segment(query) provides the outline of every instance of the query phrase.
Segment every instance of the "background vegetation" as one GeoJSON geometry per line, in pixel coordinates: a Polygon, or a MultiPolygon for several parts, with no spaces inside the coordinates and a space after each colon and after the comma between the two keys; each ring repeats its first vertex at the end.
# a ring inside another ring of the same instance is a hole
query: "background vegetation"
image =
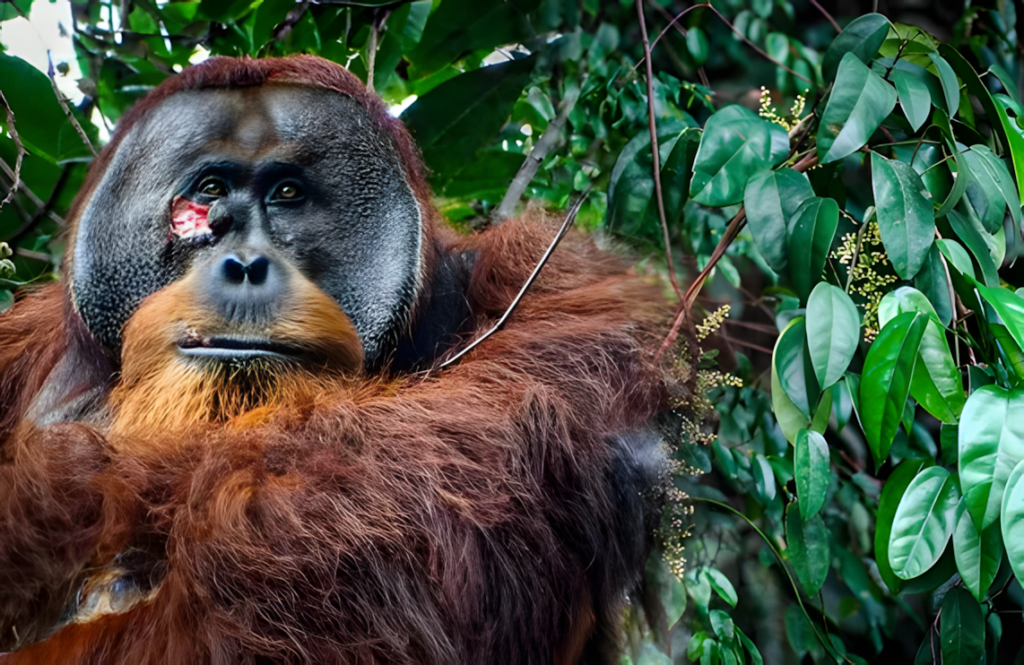
{"type": "MultiPolygon", "coordinates": [[[[702,321],[698,393],[666,418],[666,431],[676,439],[676,495],[666,515],[660,551],[649,562],[648,577],[663,609],[644,622],[631,617],[625,663],[1016,662],[1021,659],[1024,553],[1024,304],[1020,266],[1024,124],[1016,8],[1012,2],[846,2],[823,6],[814,0],[717,0],[710,5],[668,0],[454,0],[313,2],[289,0],[73,0],[70,26],[76,59],[40,71],[14,55],[0,53],[0,178],[8,196],[0,214],[0,262],[0,309],[9,306],[18,285],[52,279],[61,254],[63,218],[93,156],[122,112],[164,78],[207,55],[318,54],[343,64],[375,88],[411,128],[430,168],[439,207],[458,226],[475,229],[510,215],[528,198],[561,210],[588,192],[577,223],[616,237],[636,249],[639,271],[661,276],[682,317],[702,321]],[[69,70],[80,72],[81,103],[70,104],[56,90],[69,70]],[[717,423],[717,437],[694,422],[693,414],[717,423]]],[[[9,43],[12,27],[48,0],[14,0],[0,5],[0,43],[9,43]]]]}

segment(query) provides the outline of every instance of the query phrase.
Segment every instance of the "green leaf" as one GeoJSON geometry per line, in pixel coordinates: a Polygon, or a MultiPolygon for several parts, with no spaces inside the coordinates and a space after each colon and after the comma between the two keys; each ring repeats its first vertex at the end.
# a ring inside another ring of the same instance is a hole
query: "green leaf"
{"type": "MultiPolygon", "coordinates": [[[[428,20],[418,45],[407,56],[414,66],[417,75],[421,76],[438,70],[459,58],[464,53],[492,48],[503,45],[521,43],[534,35],[530,14],[541,4],[540,0],[511,0],[497,3],[479,2],[475,0],[447,0],[437,5],[428,20]]],[[[379,2],[380,6],[391,2],[379,2]]],[[[454,104],[451,109],[460,108],[454,104]]]]}
{"type": "Polygon", "coordinates": [[[965,192],[988,233],[996,233],[1001,227],[1006,208],[1009,205],[1011,216],[1017,228],[1021,226],[1021,205],[1015,185],[1005,163],[984,145],[980,144],[973,146],[961,155],[968,169],[969,179],[965,192]]]}
{"type": "Polygon", "coordinates": [[[920,292],[910,287],[901,287],[882,298],[879,304],[879,321],[882,326],[900,313],[909,312],[920,312],[929,316],[929,321],[922,336],[911,385],[911,395],[930,413],[943,422],[956,423],[965,402],[964,390],[960,373],[953,359],[938,317],[929,300],[920,292]]]}
{"type": "Polygon", "coordinates": [[[823,389],[835,384],[843,375],[853,358],[860,338],[860,317],[857,309],[850,297],[841,289],[821,281],[814,289],[808,299],[806,321],[807,346],[816,378],[823,389]]]}
{"type": "Polygon", "coordinates": [[[762,256],[776,272],[781,272],[787,266],[787,226],[805,201],[814,198],[814,192],[806,175],[786,168],[761,173],[750,178],[745,187],[743,200],[749,227],[762,256]]]}
{"type": "Polygon", "coordinates": [[[960,494],[955,477],[942,467],[933,466],[922,470],[908,486],[897,507],[889,540],[889,561],[894,573],[902,579],[907,580],[919,576],[928,570],[938,561],[953,531],[956,506],[960,499],[960,494]]]}
{"type": "Polygon", "coordinates": [[[763,119],[745,107],[735,105],[724,108],[713,114],[707,121],[694,164],[689,194],[697,203],[719,207],[739,203],[743,200],[745,187],[750,177],[782,162],[789,152],[789,139],[786,131],[776,124],[763,119]]]}
{"type": "Polygon", "coordinates": [[[947,215],[947,219],[956,234],[966,245],[977,261],[986,284],[993,286],[998,286],[999,282],[997,271],[998,266],[995,260],[995,246],[992,237],[986,233],[980,221],[971,208],[960,205],[961,210],[951,210],[947,215]]]}
{"type": "Polygon", "coordinates": [[[796,288],[802,299],[807,298],[824,269],[829,251],[838,226],[839,212],[838,204],[831,198],[812,197],[802,203],[790,220],[789,226],[788,247],[790,274],[796,288]]]}
{"type": "Polygon", "coordinates": [[[881,493],[877,512],[874,545],[875,549],[874,553],[880,576],[893,594],[898,593],[903,582],[893,571],[889,561],[889,542],[895,515],[901,499],[909,485],[922,469],[934,465],[933,460],[919,459],[907,459],[900,463],[886,480],[881,493]]]}
{"type": "Polygon", "coordinates": [[[805,523],[818,512],[824,503],[830,480],[830,465],[829,448],[823,436],[817,432],[801,429],[797,437],[794,454],[794,473],[801,517],[805,523]]]}
{"type": "MultiPolygon", "coordinates": [[[[657,202],[653,199],[654,185],[649,131],[646,127],[635,135],[621,151],[609,177],[606,225],[617,233],[646,240],[658,246],[663,246],[663,237],[657,211],[657,202]]],[[[691,168],[701,131],[687,126],[686,121],[674,119],[658,126],[659,150],[663,166],[661,174],[668,222],[673,225],[685,202],[691,168]],[[675,201],[675,206],[670,205],[670,193],[681,199],[675,201]]]]}
{"type": "Polygon", "coordinates": [[[665,614],[666,624],[670,629],[679,619],[686,608],[687,600],[686,589],[682,582],[672,573],[659,550],[653,550],[649,556],[646,565],[645,578],[647,583],[653,586],[657,590],[665,614]]]}
{"type": "Polygon", "coordinates": [[[805,593],[811,597],[818,593],[827,576],[830,566],[829,533],[820,515],[815,515],[805,523],[799,515],[799,511],[791,504],[787,506],[785,524],[787,547],[787,556],[805,593]]]}
{"type": "Polygon", "coordinates": [[[776,368],[773,361],[771,369],[771,386],[772,408],[778,423],[787,441],[794,444],[799,430],[803,428],[807,428],[820,433],[825,431],[831,411],[832,399],[830,390],[823,393],[813,419],[808,419],[786,394],[781,385],[776,368]]]}
{"type": "Polygon", "coordinates": [[[750,656],[753,665],[763,665],[763,659],[755,644],[737,627],[736,630],[744,647],[750,656]]]}
{"type": "Polygon", "coordinates": [[[1016,464],[1009,476],[1006,485],[1008,489],[1003,496],[1000,517],[1002,536],[1009,562],[1016,578],[1019,583],[1024,579],[1024,479],[1024,459],[1016,464]]]}
{"type": "Polygon", "coordinates": [[[734,638],[734,625],[732,620],[727,613],[721,610],[711,610],[709,617],[714,632],[718,638],[724,642],[734,638]]]}
{"type": "Polygon", "coordinates": [[[957,509],[956,524],[952,540],[958,572],[967,588],[979,602],[983,601],[996,576],[1002,557],[1003,547],[999,524],[994,523],[990,525],[979,534],[971,517],[966,508],[966,501],[962,499],[957,509]]]}
{"type": "Polygon", "coordinates": [[[770,464],[766,457],[759,453],[754,456],[752,467],[755,483],[759,493],[763,498],[766,503],[772,501],[776,495],[776,488],[775,477],[770,464]]]}
{"type": "Polygon", "coordinates": [[[858,411],[867,440],[877,467],[885,460],[901,420],[908,395],[919,346],[929,317],[923,314],[907,312],[895,317],[884,326],[869,349],[862,374],[860,389],[860,403],[873,406],[858,411]]]}
{"type": "Polygon", "coordinates": [[[853,52],[843,55],[836,80],[823,113],[818,135],[817,149],[820,161],[824,164],[839,160],[853,153],[866,144],[874,132],[895,107],[896,93],[892,86],[863,64],[853,52]]]}
{"type": "Polygon", "coordinates": [[[703,31],[698,27],[692,27],[687,30],[685,39],[688,52],[693,59],[696,66],[701,67],[707,59],[709,50],[708,41],[703,31]]]}
{"type": "Polygon", "coordinates": [[[927,119],[931,109],[931,97],[928,87],[922,79],[909,72],[894,68],[890,73],[890,77],[895,86],[899,102],[912,128],[916,133],[927,119]]]}
{"type": "Polygon", "coordinates": [[[803,317],[798,317],[791,322],[779,337],[773,355],[773,364],[777,370],[780,384],[788,397],[806,418],[810,418],[815,409],[820,395],[820,388],[814,373],[806,343],[805,322],[803,317]]]}
{"type": "Polygon", "coordinates": [[[953,315],[953,304],[951,300],[950,286],[950,280],[947,274],[940,249],[934,243],[926,257],[921,269],[914,279],[914,286],[924,294],[935,310],[938,320],[942,325],[947,326],[951,323],[953,315]]]}
{"type": "Polygon", "coordinates": [[[920,269],[934,240],[935,230],[934,212],[929,193],[917,173],[906,163],[887,159],[876,153],[871,154],[872,185],[878,222],[884,246],[896,272],[902,279],[911,279],[920,269]]]}
{"type": "Polygon", "coordinates": [[[890,24],[887,18],[881,14],[873,13],[856,18],[835,38],[828,48],[822,60],[822,76],[827,81],[832,80],[840,66],[841,61],[847,53],[851,53],[861,61],[866,64],[872,60],[885,39],[889,31],[890,24]]]}
{"type": "Polygon", "coordinates": [[[988,385],[975,390],[967,400],[962,413],[959,428],[959,473],[968,510],[978,529],[984,530],[998,518],[1007,481],[1017,463],[1024,457],[1024,390],[1008,391],[996,385],[988,385]]]}
{"type": "Polygon", "coordinates": [[[938,49],[974,96],[978,99],[990,120],[992,130],[1004,152],[1009,151],[1017,182],[1018,198],[1024,198],[1024,138],[1000,104],[996,103],[988,89],[973,68],[956,49],[946,44],[941,44],[938,49]]]}
{"type": "Polygon", "coordinates": [[[509,118],[513,106],[528,83],[535,64],[536,55],[525,58],[476,69],[447,80],[414,102],[401,116],[423,152],[427,165],[443,178],[459,171],[494,137],[509,118]]]}
{"type": "Polygon", "coordinates": [[[1024,350],[1024,299],[1015,293],[1001,287],[991,288],[972,280],[984,299],[994,308],[1010,334],[1020,347],[1024,350]]]}
{"type": "Polygon", "coordinates": [[[717,569],[705,567],[703,571],[712,589],[726,602],[731,606],[735,608],[738,598],[735,589],[727,577],[717,569]]]}
{"type": "Polygon", "coordinates": [[[153,17],[142,7],[136,6],[129,15],[129,24],[132,31],[141,34],[159,34],[159,27],[153,17]]]}
{"type": "Polygon", "coordinates": [[[942,89],[946,105],[945,110],[951,118],[955,115],[959,106],[960,95],[959,82],[953,69],[945,59],[936,53],[929,53],[928,55],[936,69],[942,89]]]}
{"type": "Polygon", "coordinates": [[[973,265],[969,255],[962,245],[954,240],[946,239],[939,239],[935,244],[946,259],[952,265],[954,269],[966,276],[973,278],[975,275],[973,265]]]}
{"type": "Polygon", "coordinates": [[[970,592],[962,587],[954,587],[947,592],[940,609],[940,644],[943,663],[978,663],[983,655],[984,649],[985,623],[980,605],[970,592]]]}

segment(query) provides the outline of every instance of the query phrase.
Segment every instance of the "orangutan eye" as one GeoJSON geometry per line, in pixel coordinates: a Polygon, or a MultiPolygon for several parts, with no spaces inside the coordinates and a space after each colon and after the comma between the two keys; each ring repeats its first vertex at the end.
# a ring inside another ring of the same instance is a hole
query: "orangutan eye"
{"type": "Polygon", "coordinates": [[[212,197],[224,197],[227,193],[227,186],[222,180],[212,177],[208,177],[201,182],[199,188],[199,193],[212,197]]]}
{"type": "Polygon", "coordinates": [[[295,201],[301,199],[303,195],[303,190],[295,183],[291,182],[287,182],[279,185],[274,191],[271,197],[271,201],[295,201]]]}

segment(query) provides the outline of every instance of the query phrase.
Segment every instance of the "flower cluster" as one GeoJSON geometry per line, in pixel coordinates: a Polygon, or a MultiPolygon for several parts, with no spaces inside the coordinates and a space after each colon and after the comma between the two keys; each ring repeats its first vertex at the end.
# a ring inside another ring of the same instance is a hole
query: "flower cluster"
{"type": "Polygon", "coordinates": [[[0,242],[0,278],[6,278],[12,275],[15,270],[15,266],[9,259],[13,252],[7,243],[3,242],[0,242]]]}
{"type": "Polygon", "coordinates": [[[762,86],[760,94],[760,106],[759,115],[763,118],[780,125],[788,131],[792,130],[799,122],[802,114],[805,108],[806,100],[803,95],[798,95],[795,100],[793,105],[790,110],[788,117],[778,115],[777,108],[771,105],[771,97],[769,92],[766,87],[762,86]]]}
{"type": "Polygon", "coordinates": [[[872,342],[879,331],[878,309],[881,299],[898,278],[892,271],[888,257],[883,247],[878,223],[871,221],[861,233],[851,233],[844,236],[841,245],[830,256],[852,271],[850,278],[849,293],[860,295],[865,299],[863,324],[865,341],[872,342]]]}

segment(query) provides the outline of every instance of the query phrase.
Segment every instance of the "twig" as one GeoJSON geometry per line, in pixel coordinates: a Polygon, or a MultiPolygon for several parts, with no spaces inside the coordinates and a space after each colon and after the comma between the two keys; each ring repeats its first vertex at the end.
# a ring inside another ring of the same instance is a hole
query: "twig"
{"type": "Polygon", "coordinates": [[[811,4],[818,9],[821,13],[832,26],[837,33],[841,33],[842,29],[832,16],[821,6],[817,0],[811,0],[811,4]]]}
{"type": "Polygon", "coordinates": [[[273,38],[276,42],[282,40],[294,29],[305,13],[310,5],[310,0],[303,0],[289,11],[284,20],[274,29],[273,38]]]}
{"type": "MultiPolygon", "coordinates": [[[[673,18],[671,14],[662,6],[653,0],[648,0],[648,3],[662,15],[665,19],[670,19],[670,24],[665,28],[673,27],[685,38],[688,30],[677,24],[677,18],[673,18]]],[[[697,72],[702,84],[705,87],[710,89],[711,85],[703,66],[698,66],[697,72]]],[[[661,32],[658,37],[651,45],[652,50],[664,31],[661,32]]]]}
{"type": "MultiPolygon", "coordinates": [[[[13,184],[8,194],[0,203],[0,209],[13,200],[20,183],[20,172],[24,156],[27,152],[17,132],[15,115],[2,91],[0,91],[0,99],[5,107],[8,129],[16,148],[16,161],[14,171],[7,174],[12,178],[13,184]]],[[[4,162],[5,170],[10,169],[4,162]]]]}
{"type": "Polygon", "coordinates": [[[78,121],[70,110],[66,99],[56,84],[55,75],[55,71],[50,53],[51,52],[47,51],[48,63],[48,75],[55,95],[64,112],[82,141],[87,146],[94,157],[97,156],[97,152],[78,121]]]}
{"type": "Polygon", "coordinates": [[[655,190],[655,195],[665,250],[665,255],[670,281],[677,296],[682,300],[682,294],[678,284],[672,257],[669,233],[663,198],[662,187],[660,176],[660,159],[655,112],[655,107],[653,85],[653,71],[651,54],[643,11],[642,0],[635,0],[645,55],[648,111],[648,121],[652,154],[652,168],[655,190]]]}
{"type": "Polygon", "coordinates": [[[496,224],[512,216],[516,205],[526,190],[549,151],[554,148],[561,134],[563,128],[578,99],[580,90],[575,89],[565,95],[559,105],[557,116],[552,120],[533,147],[514,178],[500,204],[494,213],[493,220],[496,224]]]}
{"type": "MultiPolygon", "coordinates": [[[[19,190],[35,204],[37,208],[43,206],[44,202],[21,181],[15,171],[0,157],[0,168],[14,183],[10,190],[12,196],[15,189],[19,190]]],[[[66,225],[65,220],[51,210],[46,214],[56,223],[62,227],[66,225]]],[[[0,98],[2,98],[2,93],[0,93],[0,98]]]]}
{"type": "Polygon", "coordinates": [[[456,362],[493,334],[503,327],[535,280],[555,249],[571,228],[583,203],[589,194],[589,186],[580,196],[569,211],[558,232],[517,295],[501,317],[489,330],[451,358],[440,365],[442,369],[451,365],[456,362]]]}
{"type": "Polygon", "coordinates": [[[367,58],[367,79],[366,86],[372,93],[374,90],[374,74],[376,53],[378,42],[379,31],[387,17],[388,13],[385,13],[378,26],[377,20],[378,10],[374,10],[373,17],[370,26],[370,33],[367,58]]]}
{"type": "Polygon", "coordinates": [[[41,205],[37,209],[30,219],[25,222],[9,237],[7,241],[11,246],[15,245],[34,230],[42,220],[50,211],[62,193],[68,181],[72,166],[71,164],[65,164],[57,181],[47,200],[41,205]]]}
{"type": "Polygon", "coordinates": [[[12,248],[15,255],[47,263],[53,263],[53,256],[49,254],[25,249],[18,247],[12,248]]]}

